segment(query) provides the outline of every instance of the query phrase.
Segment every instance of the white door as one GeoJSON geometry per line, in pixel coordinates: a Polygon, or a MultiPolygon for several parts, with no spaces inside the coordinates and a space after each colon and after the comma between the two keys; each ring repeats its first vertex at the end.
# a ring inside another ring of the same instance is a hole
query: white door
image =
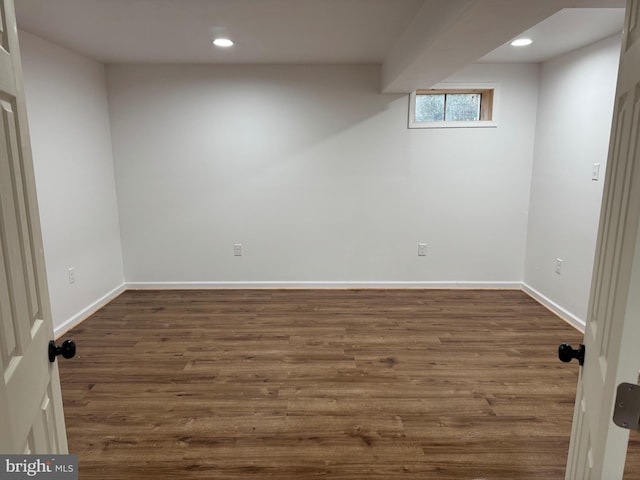
{"type": "Polygon", "coordinates": [[[0,369],[3,374],[0,379],[0,452],[4,454],[43,453],[68,453],[57,364],[49,362],[47,351],[53,332],[44,265],[44,261],[27,124],[13,0],[0,0],[0,279],[0,369]]]}
{"type": "Polygon", "coordinates": [[[629,431],[616,426],[612,420],[617,385],[623,382],[637,383],[640,363],[640,236],[638,231],[640,212],[640,0],[628,0],[607,167],[589,307],[584,339],[586,354],[578,384],[570,448],[565,479],[575,480],[622,480],[628,441],[629,431]]]}

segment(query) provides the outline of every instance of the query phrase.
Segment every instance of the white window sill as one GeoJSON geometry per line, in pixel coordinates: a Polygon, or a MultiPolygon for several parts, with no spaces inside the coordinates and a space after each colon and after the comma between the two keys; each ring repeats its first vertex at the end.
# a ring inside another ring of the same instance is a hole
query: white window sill
{"type": "Polygon", "coordinates": [[[409,129],[421,129],[444,128],[496,128],[498,125],[496,121],[451,121],[429,122],[414,122],[409,123],[409,129]]]}

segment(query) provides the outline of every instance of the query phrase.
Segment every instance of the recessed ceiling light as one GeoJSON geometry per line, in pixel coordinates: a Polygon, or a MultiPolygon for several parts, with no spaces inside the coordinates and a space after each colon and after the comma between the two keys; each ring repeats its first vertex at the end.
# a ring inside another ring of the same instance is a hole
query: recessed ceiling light
{"type": "Polygon", "coordinates": [[[226,47],[230,47],[234,45],[234,42],[227,38],[217,38],[213,40],[213,44],[216,46],[226,48],[226,47]]]}
{"type": "Polygon", "coordinates": [[[531,39],[527,38],[520,38],[511,42],[511,45],[516,47],[525,46],[531,45],[533,42],[531,39]]]}

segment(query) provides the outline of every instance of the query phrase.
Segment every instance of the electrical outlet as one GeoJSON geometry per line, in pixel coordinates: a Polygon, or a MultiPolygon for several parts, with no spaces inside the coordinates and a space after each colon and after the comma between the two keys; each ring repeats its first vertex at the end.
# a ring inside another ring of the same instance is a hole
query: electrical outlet
{"type": "Polygon", "coordinates": [[[426,256],[427,252],[427,244],[425,243],[419,243],[418,246],[418,256],[426,256]]]}
{"type": "Polygon", "coordinates": [[[562,266],[563,260],[559,258],[556,258],[555,265],[555,273],[559,275],[561,275],[562,271],[562,266]]]}
{"type": "Polygon", "coordinates": [[[242,251],[242,244],[234,244],[234,256],[242,256],[243,252],[242,251]]]}
{"type": "Polygon", "coordinates": [[[72,267],[68,269],[68,280],[69,284],[74,284],[76,281],[75,273],[75,269],[76,268],[72,267]]]}

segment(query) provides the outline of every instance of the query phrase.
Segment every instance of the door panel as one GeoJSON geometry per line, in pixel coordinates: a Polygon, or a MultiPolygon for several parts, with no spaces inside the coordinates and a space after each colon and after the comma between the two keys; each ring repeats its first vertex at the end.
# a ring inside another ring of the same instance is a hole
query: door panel
{"type": "Polygon", "coordinates": [[[49,362],[47,354],[48,344],[53,335],[35,190],[35,185],[22,87],[22,76],[12,0],[2,0],[0,5],[0,269],[0,368],[3,374],[0,382],[0,453],[67,453],[67,448],[57,364],[49,362]]]}
{"type": "Polygon", "coordinates": [[[640,338],[640,322],[636,321],[640,313],[640,236],[638,232],[640,216],[640,41],[638,41],[639,0],[628,0],[609,151],[590,300],[584,340],[586,355],[578,383],[571,442],[565,478],[578,480],[593,479],[621,480],[623,474],[629,431],[613,425],[612,415],[617,385],[623,382],[636,382],[640,365],[640,352],[634,339],[640,338]]]}

